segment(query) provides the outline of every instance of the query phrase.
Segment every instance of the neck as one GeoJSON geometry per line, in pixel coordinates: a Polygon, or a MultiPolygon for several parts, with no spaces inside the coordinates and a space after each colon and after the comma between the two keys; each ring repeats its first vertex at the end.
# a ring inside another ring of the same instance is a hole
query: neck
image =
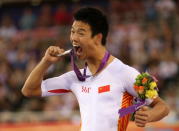
{"type": "Polygon", "coordinates": [[[105,46],[104,48],[103,46],[99,48],[95,50],[94,49],[92,54],[87,60],[88,67],[93,75],[94,74],[95,74],[99,67],[106,52],[105,46]]]}

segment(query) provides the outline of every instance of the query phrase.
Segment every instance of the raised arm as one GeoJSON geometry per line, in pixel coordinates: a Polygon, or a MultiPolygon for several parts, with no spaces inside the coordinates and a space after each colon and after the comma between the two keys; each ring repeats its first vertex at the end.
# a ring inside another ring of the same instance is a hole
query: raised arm
{"type": "Polygon", "coordinates": [[[28,97],[35,96],[41,96],[41,83],[43,79],[44,75],[47,70],[49,66],[55,63],[61,59],[56,55],[63,53],[64,51],[65,50],[58,48],[60,47],[54,46],[50,46],[46,51],[45,55],[44,56],[40,62],[32,71],[25,82],[24,87],[23,85],[22,91],[21,89],[23,95],[28,97]]]}

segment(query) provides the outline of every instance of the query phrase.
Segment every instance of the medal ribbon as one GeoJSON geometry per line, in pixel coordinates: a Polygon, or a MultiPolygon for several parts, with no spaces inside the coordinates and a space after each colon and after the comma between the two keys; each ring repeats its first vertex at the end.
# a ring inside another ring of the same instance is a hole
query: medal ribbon
{"type": "Polygon", "coordinates": [[[120,116],[120,118],[126,115],[133,113],[139,109],[140,107],[145,105],[147,103],[143,100],[137,99],[137,103],[133,105],[126,108],[121,108],[118,112],[120,116]]]}
{"type": "MultiPolygon", "coordinates": [[[[79,81],[85,81],[86,79],[87,78],[91,76],[87,75],[86,76],[87,64],[88,63],[85,63],[85,67],[83,71],[83,74],[81,73],[79,69],[75,63],[75,56],[74,49],[72,49],[70,53],[71,59],[71,64],[76,75],[79,81]]],[[[95,74],[99,72],[103,69],[107,62],[110,56],[110,53],[107,51],[106,51],[104,56],[102,60],[100,65],[95,74]]]]}

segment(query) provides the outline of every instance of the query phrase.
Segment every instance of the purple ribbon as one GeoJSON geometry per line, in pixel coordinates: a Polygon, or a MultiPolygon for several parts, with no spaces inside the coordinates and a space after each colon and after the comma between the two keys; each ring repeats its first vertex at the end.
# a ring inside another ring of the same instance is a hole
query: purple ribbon
{"type": "Polygon", "coordinates": [[[137,100],[137,103],[133,105],[126,108],[121,108],[118,113],[119,113],[120,117],[120,118],[126,115],[133,113],[138,110],[141,106],[145,105],[147,103],[143,100],[137,100]]]}
{"type": "MultiPolygon", "coordinates": [[[[71,64],[76,75],[79,81],[85,81],[86,79],[87,78],[91,76],[87,75],[86,76],[87,64],[88,63],[85,63],[85,67],[83,71],[83,74],[81,73],[79,69],[75,63],[74,58],[75,60],[74,56],[75,58],[74,49],[72,49],[70,53],[71,57],[71,64]]],[[[110,56],[110,54],[107,50],[106,52],[98,69],[96,73],[95,74],[101,71],[106,64],[110,56]]]]}

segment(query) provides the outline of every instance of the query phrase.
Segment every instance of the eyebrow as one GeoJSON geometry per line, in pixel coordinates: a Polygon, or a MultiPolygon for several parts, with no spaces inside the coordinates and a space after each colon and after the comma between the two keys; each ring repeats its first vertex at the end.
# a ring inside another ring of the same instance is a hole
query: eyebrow
{"type": "MultiPolygon", "coordinates": [[[[84,32],[86,32],[86,30],[82,28],[78,28],[80,29],[77,29],[77,31],[84,32]]],[[[75,30],[73,26],[72,29],[73,30],[75,30]]]]}

